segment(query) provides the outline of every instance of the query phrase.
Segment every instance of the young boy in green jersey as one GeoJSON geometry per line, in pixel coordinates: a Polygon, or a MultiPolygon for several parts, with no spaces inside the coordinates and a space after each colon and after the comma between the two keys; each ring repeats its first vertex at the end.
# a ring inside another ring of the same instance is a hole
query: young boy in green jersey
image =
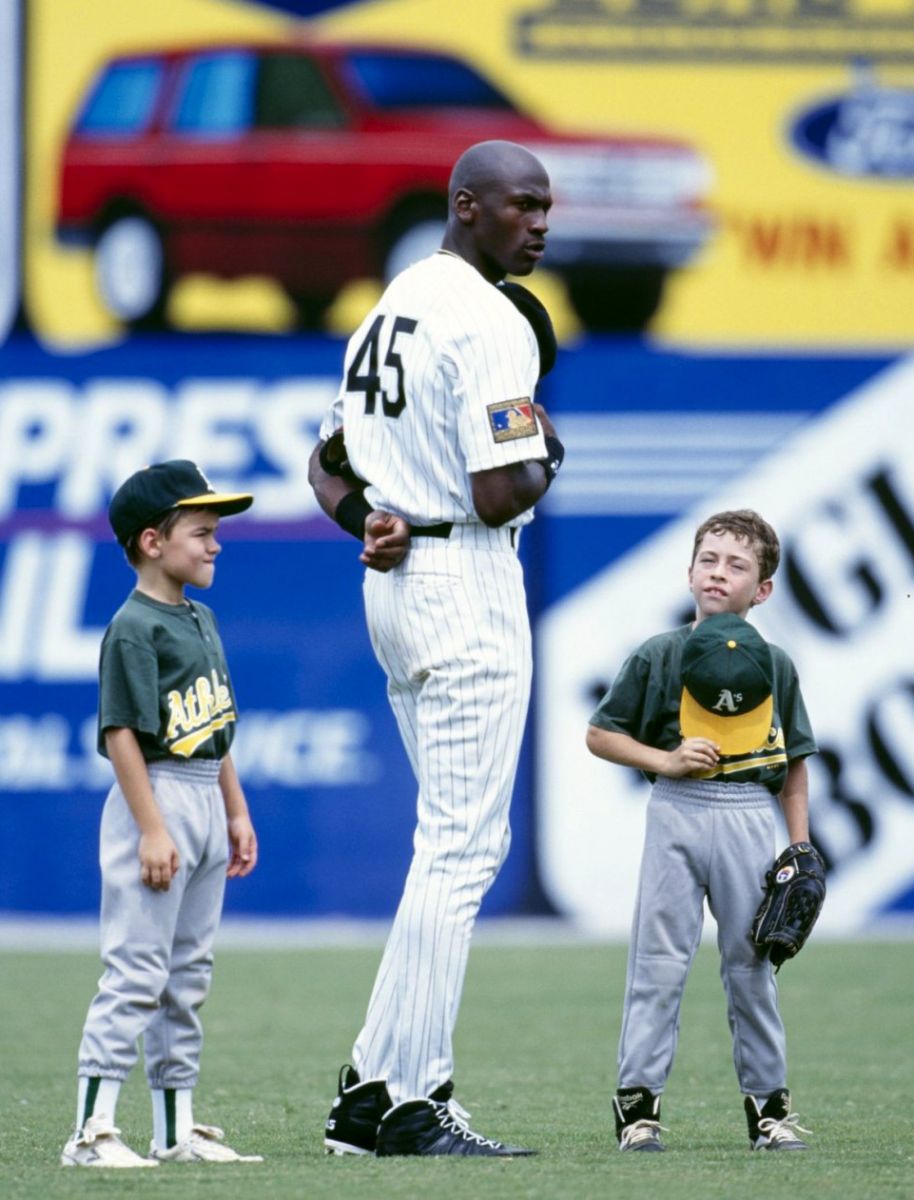
{"type": "Polygon", "coordinates": [[[100,858],[102,875],[101,948],[105,970],[88,1012],[79,1049],[77,1128],[61,1154],[61,1165],[107,1168],[155,1167],[161,1162],[255,1162],[224,1145],[222,1130],[195,1123],[192,1106],[203,1036],[198,1012],[210,987],[213,941],[220,917],[226,877],[246,877],[257,864],[257,840],[230,753],[236,718],[234,695],[214,616],[208,607],[184,597],[185,586],[210,587],[220,546],[215,537],[219,517],[248,509],[251,494],[217,494],[193,462],[174,460],[141,469],[125,481],[112,498],[108,518],[136,573],[136,588],[115,615],[102,641],[99,678],[99,752],[111,760],[116,780],[107,797],[101,821],[100,858]],[[136,1061],[141,1035],[153,1112],[153,1139],[148,1159],[123,1144],[115,1120],[119,1088],[136,1061]]]}
{"type": "Polygon", "coordinates": [[[660,1101],[675,1056],[682,991],[701,934],[705,896],[716,921],[736,1073],[743,1096],[752,1150],[805,1150],[796,1114],[790,1112],[785,1041],[771,962],[758,956],[749,934],[774,855],[778,801],[791,843],[809,841],[806,758],[817,750],[793,665],[783,650],[766,643],[745,617],[770,596],[781,550],[774,530],[756,512],[741,510],[716,513],[697,529],[688,579],[695,602],[695,622],[648,639],[628,658],[590,721],[586,745],[598,758],[640,769],[653,785],[647,811],[645,841],[631,938],[618,1063],[618,1087],[613,1103],[617,1136],[621,1150],[661,1151],[660,1101]]]}

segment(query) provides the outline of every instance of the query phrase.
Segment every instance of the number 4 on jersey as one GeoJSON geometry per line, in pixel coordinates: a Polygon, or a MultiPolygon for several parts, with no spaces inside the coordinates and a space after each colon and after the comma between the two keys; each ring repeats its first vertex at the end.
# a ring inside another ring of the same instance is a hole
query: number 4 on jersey
{"type": "Polygon", "coordinates": [[[380,392],[383,415],[394,418],[398,418],[406,405],[404,381],[404,370],[402,360],[396,348],[398,335],[411,335],[419,324],[416,320],[399,316],[395,317],[383,365],[395,370],[397,382],[397,397],[392,401],[382,387],[378,367],[382,328],[386,317],[382,314],[377,316],[370,327],[365,338],[357,350],[347,372],[346,381],[347,390],[351,392],[365,392],[365,414],[371,415],[375,414],[377,398],[380,392]],[[367,370],[363,370],[367,361],[367,370]]]}

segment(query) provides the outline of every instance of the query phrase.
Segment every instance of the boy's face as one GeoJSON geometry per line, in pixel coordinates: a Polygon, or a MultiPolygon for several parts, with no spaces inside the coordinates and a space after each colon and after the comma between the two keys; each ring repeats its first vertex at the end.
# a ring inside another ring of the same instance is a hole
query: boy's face
{"type": "Polygon", "coordinates": [[[720,533],[708,532],[703,538],[689,571],[689,584],[696,603],[696,621],[717,613],[732,613],[745,617],[751,607],[765,601],[770,594],[773,585],[771,580],[761,581],[757,555],[751,543],[728,532],[720,533]]]}
{"type": "Polygon", "coordinates": [[[155,544],[159,552],[157,560],[160,570],[169,581],[182,587],[188,585],[202,589],[209,588],[213,581],[216,557],[222,549],[214,535],[219,522],[219,515],[200,508],[181,514],[167,536],[157,536],[155,544]]]}

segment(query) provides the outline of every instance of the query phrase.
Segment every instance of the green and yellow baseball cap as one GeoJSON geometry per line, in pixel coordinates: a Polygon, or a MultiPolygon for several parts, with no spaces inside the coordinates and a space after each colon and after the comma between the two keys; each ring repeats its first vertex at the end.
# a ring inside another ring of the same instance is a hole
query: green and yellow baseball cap
{"type": "Polygon", "coordinates": [[[214,489],[196,463],[189,460],[170,460],[142,468],[129,477],[117,490],[111,500],[108,511],[109,521],[119,542],[124,546],[132,535],[152,525],[169,510],[176,507],[210,507],[221,516],[235,514],[248,509],[254,500],[251,493],[219,493],[214,489]]]}
{"type": "Polygon", "coordinates": [[[707,738],[718,746],[721,754],[728,756],[748,753],[766,745],[773,722],[773,663],[770,647],[753,626],[736,614],[722,613],[707,617],[699,623],[687,638],[683,649],[681,669],[682,690],[680,710],[681,736],[707,738]]]}

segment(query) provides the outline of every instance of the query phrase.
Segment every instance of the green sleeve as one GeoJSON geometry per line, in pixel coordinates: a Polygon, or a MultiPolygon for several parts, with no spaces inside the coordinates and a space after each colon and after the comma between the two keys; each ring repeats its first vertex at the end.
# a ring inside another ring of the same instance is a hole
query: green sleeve
{"type": "Polygon", "coordinates": [[[788,759],[793,760],[815,754],[818,749],[803,698],[795,666],[785,652],[779,651],[776,656],[776,669],[777,709],[781,722],[788,759]]]}
{"type": "Polygon", "coordinates": [[[153,735],[158,734],[160,724],[158,662],[154,649],[115,636],[103,644],[101,659],[99,691],[99,734],[110,728],[124,727],[153,735]]]}
{"type": "Polygon", "coordinates": [[[627,658],[611,686],[590,719],[590,724],[599,728],[628,735],[639,741],[643,740],[644,708],[650,665],[637,651],[627,658]]]}

